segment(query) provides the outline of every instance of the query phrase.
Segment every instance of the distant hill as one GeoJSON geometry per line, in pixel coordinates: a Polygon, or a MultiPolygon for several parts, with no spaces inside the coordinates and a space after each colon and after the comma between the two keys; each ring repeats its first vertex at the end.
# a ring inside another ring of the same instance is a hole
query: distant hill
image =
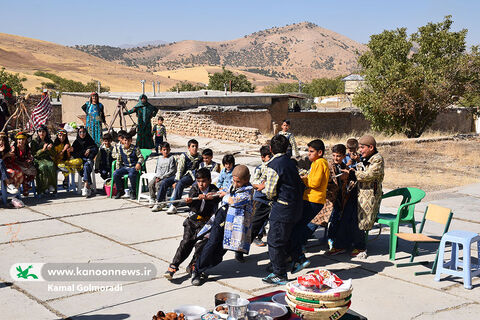
{"type": "Polygon", "coordinates": [[[135,44],[123,44],[118,46],[119,48],[124,49],[128,49],[138,47],[143,47],[151,45],[152,46],[156,46],[169,43],[166,41],[160,40],[156,40],[154,41],[150,41],[142,42],[135,44]]]}
{"type": "Polygon", "coordinates": [[[239,39],[220,42],[209,42],[188,40],[166,44],[152,45],[125,49],[108,46],[90,45],[74,46],[79,50],[106,60],[154,72],[204,66],[224,66],[274,79],[305,80],[322,77],[331,77],[347,74],[356,70],[358,54],[366,51],[366,46],[337,33],[320,27],[312,23],[304,22],[281,27],[276,27],[256,32],[239,39]]]}
{"type": "Polygon", "coordinates": [[[111,91],[123,92],[130,91],[141,91],[140,79],[147,80],[147,90],[151,92],[151,81],[160,81],[164,91],[173,86],[178,81],[136,68],[129,67],[105,60],[65,46],[49,42],[8,34],[0,33],[0,67],[5,67],[8,72],[17,72],[26,77],[28,81],[24,84],[29,92],[35,92],[35,87],[39,87],[41,82],[48,82],[48,79],[33,75],[35,71],[43,71],[57,74],[62,77],[86,83],[92,80],[100,80],[102,85],[110,87],[111,91]]]}

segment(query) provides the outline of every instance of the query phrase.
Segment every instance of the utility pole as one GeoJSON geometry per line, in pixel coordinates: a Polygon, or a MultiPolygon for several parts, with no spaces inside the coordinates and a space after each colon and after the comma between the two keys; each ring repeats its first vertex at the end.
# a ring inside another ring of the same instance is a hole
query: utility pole
{"type": "Polygon", "coordinates": [[[140,81],[142,85],[142,94],[145,94],[145,86],[146,80],[142,80],[140,81]]]}
{"type": "Polygon", "coordinates": [[[156,96],[155,89],[155,81],[152,81],[153,93],[154,98],[156,96]]]}
{"type": "Polygon", "coordinates": [[[101,91],[101,82],[99,81],[97,81],[97,93],[100,93],[101,91]]]}
{"type": "Polygon", "coordinates": [[[298,88],[299,91],[297,92],[301,93],[302,91],[302,83],[299,79],[298,84],[298,86],[299,90],[298,88]]]}
{"type": "Polygon", "coordinates": [[[224,87],[225,97],[227,94],[227,83],[224,83],[224,87]]]}
{"type": "Polygon", "coordinates": [[[160,81],[157,81],[157,92],[160,93],[161,92],[160,87],[160,81]]]}

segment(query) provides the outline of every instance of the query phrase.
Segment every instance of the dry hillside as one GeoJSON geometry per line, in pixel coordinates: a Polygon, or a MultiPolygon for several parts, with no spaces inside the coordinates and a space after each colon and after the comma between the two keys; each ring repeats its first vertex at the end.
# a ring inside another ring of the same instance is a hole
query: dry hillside
{"type": "Polygon", "coordinates": [[[239,39],[220,42],[208,42],[187,40],[168,44],[127,49],[93,45],[83,46],[76,46],[76,48],[107,60],[133,66],[152,71],[160,71],[181,69],[189,67],[208,66],[224,66],[277,79],[302,80],[308,80],[321,77],[331,77],[350,73],[357,68],[357,60],[358,54],[367,50],[365,46],[344,36],[311,23],[305,22],[277,28],[276,27],[251,34],[239,39]]]}
{"type": "MultiPolygon", "coordinates": [[[[152,81],[161,81],[162,91],[174,85],[177,81],[134,68],[107,61],[80,51],[54,43],[18,36],[0,33],[0,67],[5,67],[8,72],[17,72],[29,79],[25,84],[29,92],[35,92],[35,87],[40,86],[41,81],[50,81],[46,79],[32,75],[37,70],[54,73],[62,77],[86,83],[93,79],[101,81],[102,85],[110,87],[111,91],[123,92],[128,91],[141,91],[140,79],[146,79],[148,84],[152,81]]],[[[148,91],[151,91],[151,85],[147,85],[148,91]]]]}

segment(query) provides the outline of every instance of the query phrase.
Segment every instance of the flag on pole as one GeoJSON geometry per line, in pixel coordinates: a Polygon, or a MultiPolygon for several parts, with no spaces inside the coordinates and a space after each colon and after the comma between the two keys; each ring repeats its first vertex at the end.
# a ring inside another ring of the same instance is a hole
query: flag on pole
{"type": "Polygon", "coordinates": [[[31,116],[32,123],[32,127],[35,131],[41,125],[46,123],[47,120],[51,114],[52,110],[52,107],[48,93],[46,93],[42,95],[42,99],[39,103],[34,109],[31,116]]]}

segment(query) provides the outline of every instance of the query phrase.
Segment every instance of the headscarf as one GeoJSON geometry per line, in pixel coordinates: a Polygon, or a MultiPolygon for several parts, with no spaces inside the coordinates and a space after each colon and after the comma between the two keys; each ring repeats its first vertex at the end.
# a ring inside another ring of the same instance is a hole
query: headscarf
{"type": "Polygon", "coordinates": [[[61,144],[62,143],[59,138],[58,135],[61,133],[65,135],[65,141],[63,142],[66,146],[66,144],[70,144],[68,139],[68,135],[66,130],[64,129],[60,129],[57,131],[57,135],[54,141],[54,146],[57,146],[61,144]]]}
{"type": "Polygon", "coordinates": [[[53,143],[53,142],[50,136],[48,129],[46,125],[43,124],[39,126],[37,130],[37,134],[36,141],[40,143],[41,141],[40,137],[38,136],[38,132],[40,131],[44,131],[46,132],[46,136],[44,142],[48,144],[53,143]]]}
{"type": "Polygon", "coordinates": [[[140,95],[139,98],[138,102],[135,106],[135,108],[141,107],[145,107],[150,106],[152,105],[148,102],[148,97],[144,94],[140,95]],[[146,100],[146,102],[144,103],[142,102],[142,98],[145,98],[146,100]]]}
{"type": "Polygon", "coordinates": [[[95,96],[96,96],[97,104],[99,104],[99,98],[98,93],[94,92],[92,92],[89,99],[89,101],[92,105],[92,97],[95,96]]]}

